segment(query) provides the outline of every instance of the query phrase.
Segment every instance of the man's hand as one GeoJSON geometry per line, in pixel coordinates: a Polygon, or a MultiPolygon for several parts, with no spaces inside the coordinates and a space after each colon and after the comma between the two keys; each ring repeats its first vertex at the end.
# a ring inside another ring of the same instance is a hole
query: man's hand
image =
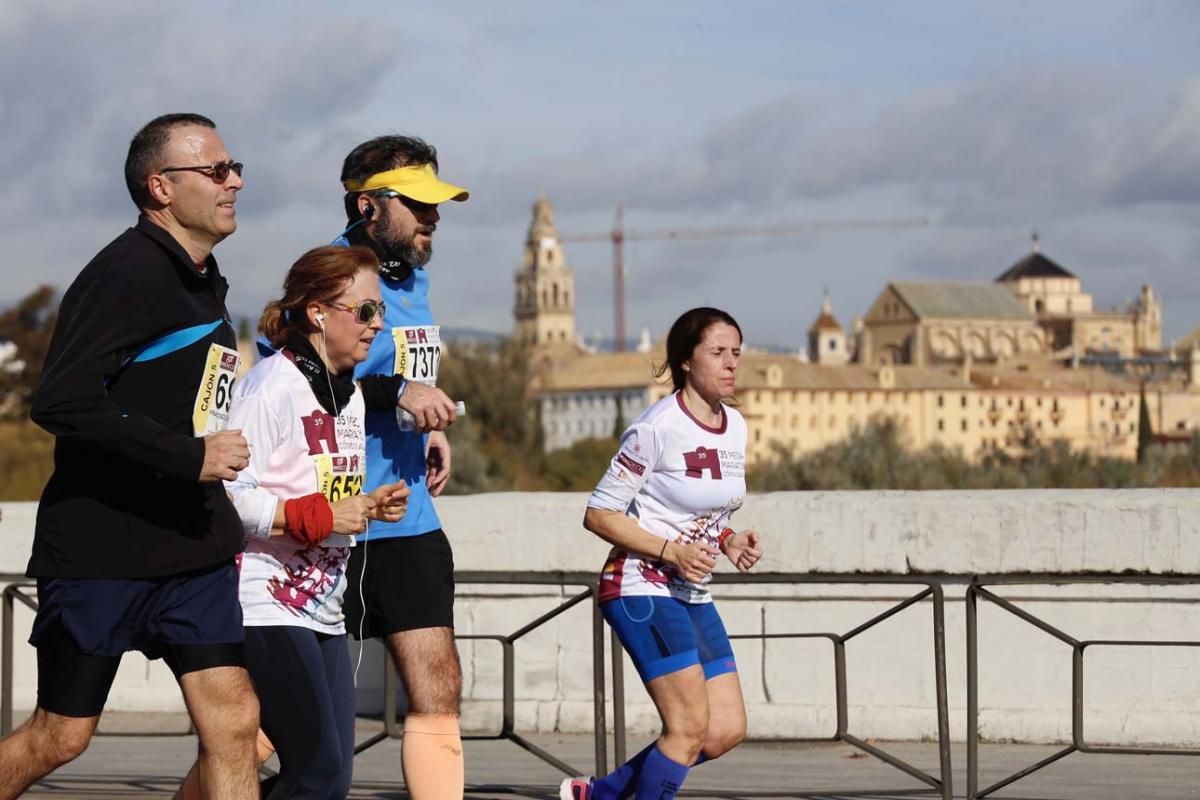
{"type": "Polygon", "coordinates": [[[668,543],[664,551],[664,559],[675,566],[683,577],[690,582],[698,583],[716,567],[715,557],[720,551],[705,542],[697,540],[687,544],[672,542],[668,543]]]}
{"type": "Polygon", "coordinates": [[[434,431],[429,434],[426,461],[426,485],[432,498],[440,495],[448,482],[451,466],[451,448],[446,434],[440,431],[434,431]]]}
{"type": "Polygon", "coordinates": [[[759,534],[751,529],[728,537],[724,546],[724,553],[740,572],[744,573],[749,571],[761,557],[763,553],[759,534]]]}
{"type": "Polygon", "coordinates": [[[413,415],[417,429],[424,432],[442,430],[455,421],[457,414],[454,402],[441,390],[436,387],[410,380],[398,401],[398,406],[413,415]]]}
{"type": "Polygon", "coordinates": [[[249,447],[240,430],[226,430],[204,436],[205,454],[201,472],[198,479],[201,483],[223,480],[232,481],[237,478],[237,474],[249,465],[249,447]]]}
{"type": "Polygon", "coordinates": [[[382,485],[369,494],[376,504],[372,513],[372,519],[389,522],[397,522],[404,516],[411,491],[403,480],[394,483],[382,485]]]}

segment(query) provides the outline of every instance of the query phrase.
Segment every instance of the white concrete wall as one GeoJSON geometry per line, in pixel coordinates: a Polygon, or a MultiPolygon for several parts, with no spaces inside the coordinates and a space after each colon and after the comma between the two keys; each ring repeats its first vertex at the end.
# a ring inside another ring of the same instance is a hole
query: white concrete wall
{"type": "MultiPolygon", "coordinates": [[[[1002,572],[1200,574],[1200,492],[1183,490],[1125,491],[790,493],[751,496],[737,523],[763,532],[768,550],[758,572],[861,574],[937,574],[946,578],[948,675],[952,734],[960,739],[965,731],[965,582],[971,574],[1002,572]]],[[[1086,654],[1085,727],[1089,741],[1200,746],[1200,648],[1095,647],[1086,654]]],[[[445,498],[438,503],[461,571],[595,571],[603,561],[607,547],[580,528],[584,494],[506,494],[445,498]]],[[[987,738],[1058,742],[1070,736],[1071,653],[1069,647],[993,605],[981,603],[981,730],[987,738]]],[[[847,644],[850,730],[862,737],[911,739],[935,737],[931,607],[926,601],[899,614],[847,644]]],[[[1090,585],[997,587],[996,591],[1078,639],[1200,640],[1200,582],[1195,586],[1090,585]]],[[[825,736],[835,724],[832,647],[823,639],[735,642],[753,735],[825,736]]],[[[591,608],[585,602],[522,639],[516,648],[517,724],[520,730],[591,731],[591,608]]],[[[731,633],[847,631],[918,589],[901,585],[765,584],[716,586],[721,612],[731,633]]],[[[462,585],[456,609],[459,633],[508,634],[578,591],[575,587],[462,585]]],[[[500,719],[500,647],[493,642],[463,642],[465,724],[472,729],[496,728],[500,719]]],[[[183,708],[168,670],[134,655],[124,663],[108,707],[132,710],[179,710],[183,708]]],[[[22,572],[32,536],[32,504],[2,504],[0,572],[22,572]]],[[[23,642],[33,615],[17,609],[16,707],[30,708],[36,695],[33,653],[23,642]]],[[[632,667],[627,664],[628,726],[634,735],[650,734],[658,722],[632,667]]],[[[361,710],[380,709],[383,659],[376,645],[367,649],[359,678],[361,710]]]]}

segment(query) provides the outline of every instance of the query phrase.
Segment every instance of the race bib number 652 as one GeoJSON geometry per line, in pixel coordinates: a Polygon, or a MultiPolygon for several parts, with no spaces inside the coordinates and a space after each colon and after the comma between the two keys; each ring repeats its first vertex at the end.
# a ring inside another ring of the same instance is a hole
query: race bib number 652
{"type": "MultiPolygon", "coordinates": [[[[363,486],[362,457],[358,455],[329,454],[321,453],[312,456],[317,478],[318,490],[333,504],[343,499],[361,494],[363,486]]],[[[321,543],[321,547],[350,547],[355,545],[355,537],[348,535],[333,534],[321,543]]]]}

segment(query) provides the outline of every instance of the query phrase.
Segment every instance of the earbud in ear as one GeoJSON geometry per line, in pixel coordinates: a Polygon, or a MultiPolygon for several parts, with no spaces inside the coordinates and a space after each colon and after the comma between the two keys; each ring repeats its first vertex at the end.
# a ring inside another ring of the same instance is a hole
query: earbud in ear
{"type": "Polygon", "coordinates": [[[363,210],[362,215],[365,220],[370,220],[373,216],[375,212],[375,208],[373,204],[369,202],[367,202],[363,210]]]}
{"type": "Polygon", "coordinates": [[[323,313],[318,312],[315,316],[315,320],[318,326],[323,329],[324,327],[324,320],[325,318],[323,313]]]}

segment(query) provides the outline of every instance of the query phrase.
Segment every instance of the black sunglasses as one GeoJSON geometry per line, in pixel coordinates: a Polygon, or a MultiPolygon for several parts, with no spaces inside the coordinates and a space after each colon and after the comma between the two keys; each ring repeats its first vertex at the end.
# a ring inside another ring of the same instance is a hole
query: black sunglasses
{"type": "Polygon", "coordinates": [[[437,208],[439,204],[433,203],[425,203],[408,197],[393,190],[384,190],[376,195],[382,198],[396,198],[411,211],[415,214],[425,214],[437,208]]]}
{"type": "Polygon", "coordinates": [[[171,172],[192,171],[208,175],[214,182],[223,183],[228,177],[231,171],[241,177],[244,166],[241,162],[228,161],[215,164],[180,167],[168,167],[160,170],[160,175],[171,172]]]}
{"type": "Polygon", "coordinates": [[[360,303],[353,305],[349,305],[332,302],[325,302],[326,305],[336,309],[353,313],[357,322],[368,326],[379,316],[383,316],[386,312],[386,303],[372,300],[365,300],[360,303]]]}

